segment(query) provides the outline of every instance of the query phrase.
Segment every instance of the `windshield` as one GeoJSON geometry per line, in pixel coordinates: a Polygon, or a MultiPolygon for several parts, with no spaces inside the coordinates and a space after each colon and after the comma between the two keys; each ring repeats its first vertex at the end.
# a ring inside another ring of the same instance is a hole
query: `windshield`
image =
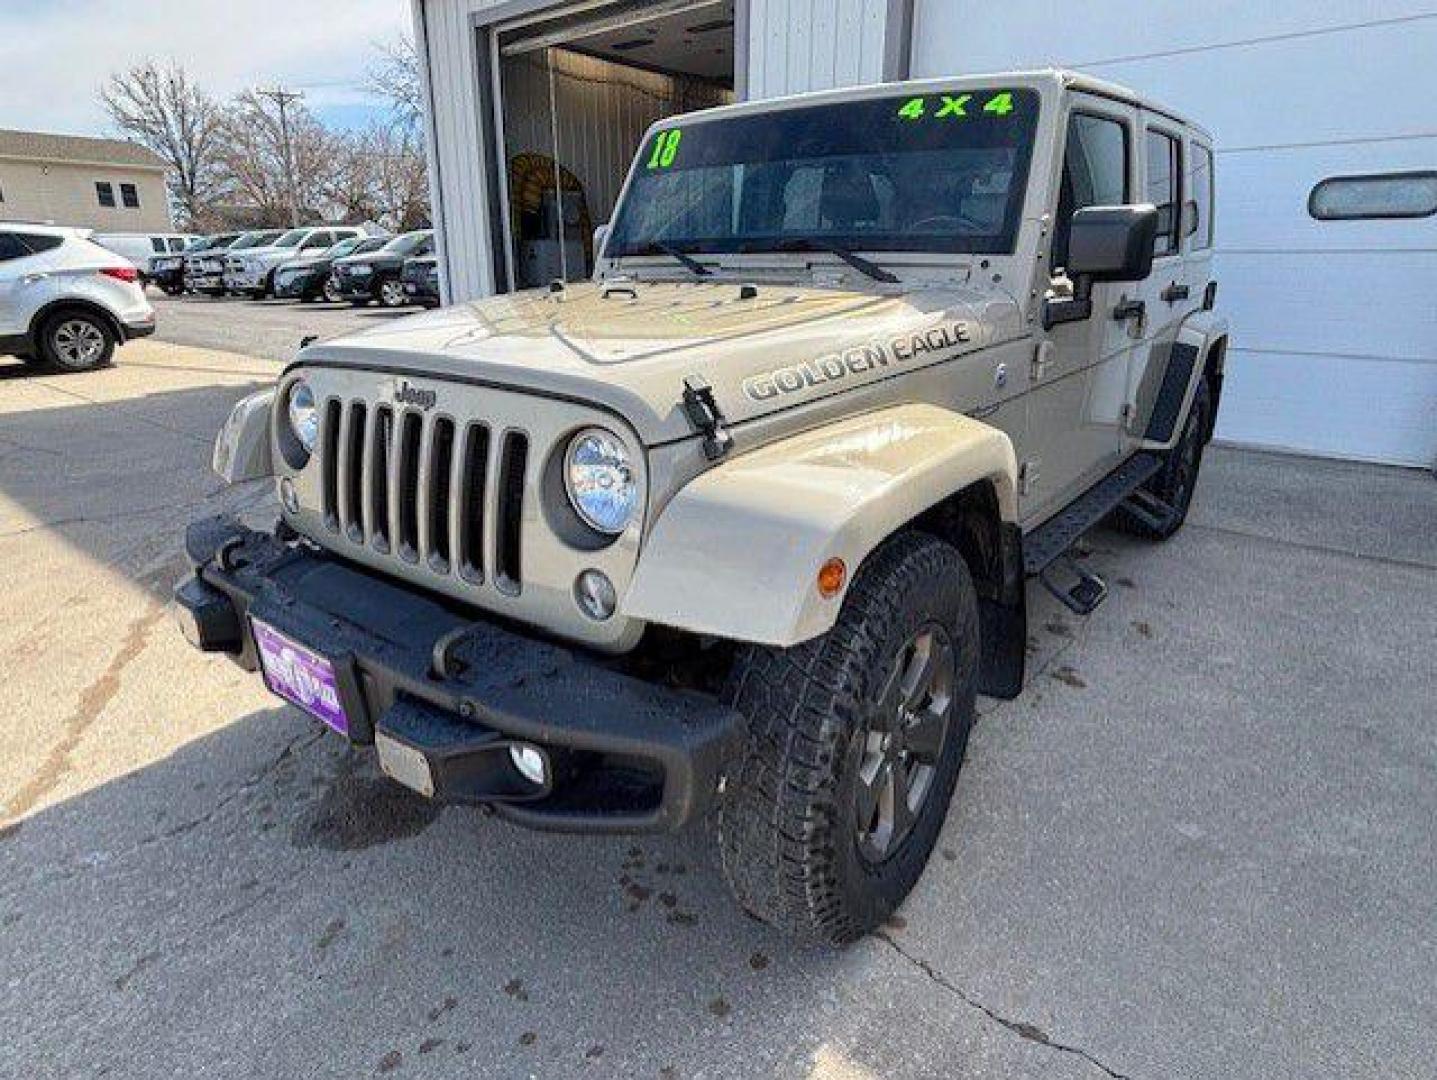
{"type": "Polygon", "coordinates": [[[309,230],[305,229],[293,229],[281,235],[273,242],[272,246],[277,247],[284,248],[295,247],[308,234],[309,230]]]}
{"type": "Polygon", "coordinates": [[[1014,249],[1039,102],[1033,90],[993,88],[944,94],[906,95],[794,108],[663,128],[653,133],[640,152],[605,249],[607,257],[661,253],[666,248],[686,252],[771,252],[821,244],[853,250],[977,253],[1007,253],[1014,249]]]}
{"type": "Polygon", "coordinates": [[[319,258],[331,259],[353,253],[364,239],[360,237],[352,237],[340,241],[319,253],[319,258]]]}
{"type": "Polygon", "coordinates": [[[378,250],[386,246],[391,241],[386,237],[368,237],[360,240],[357,246],[353,249],[352,254],[360,254],[378,250]]]}
{"type": "Polygon", "coordinates": [[[417,231],[396,236],[386,244],[383,249],[386,253],[401,254],[413,254],[424,250],[433,235],[428,231],[417,231]]]}

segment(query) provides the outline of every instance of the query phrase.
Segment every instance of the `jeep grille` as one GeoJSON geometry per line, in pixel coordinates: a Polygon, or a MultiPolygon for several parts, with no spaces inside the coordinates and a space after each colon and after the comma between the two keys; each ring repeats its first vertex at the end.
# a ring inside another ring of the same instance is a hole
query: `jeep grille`
{"type": "Polygon", "coordinates": [[[460,426],[451,418],[416,409],[331,398],[326,401],[319,445],[324,527],[352,543],[476,586],[490,585],[511,596],[521,592],[522,520],[529,452],[528,438],[520,431],[504,431],[496,439],[489,424],[476,421],[460,426]]]}

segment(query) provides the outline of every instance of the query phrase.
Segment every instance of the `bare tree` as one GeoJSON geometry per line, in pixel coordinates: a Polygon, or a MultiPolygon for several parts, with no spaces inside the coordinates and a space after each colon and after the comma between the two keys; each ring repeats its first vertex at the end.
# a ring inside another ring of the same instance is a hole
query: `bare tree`
{"type": "Polygon", "coordinates": [[[328,177],[332,167],[331,157],[335,140],[306,108],[291,104],[284,124],[276,106],[250,90],[237,96],[225,111],[219,157],[225,180],[225,198],[255,207],[265,221],[289,225],[292,198],[301,218],[317,216],[326,202],[328,177]],[[289,160],[286,168],[286,136],[288,144],[289,160]],[[287,172],[292,176],[292,190],[287,172]]]}
{"type": "Polygon", "coordinates": [[[325,192],[333,211],[351,221],[374,221],[392,230],[401,231],[421,227],[429,221],[428,194],[425,160],[416,135],[398,126],[376,123],[365,129],[335,137],[331,145],[330,166],[325,192]]]}
{"type": "Polygon", "coordinates": [[[168,181],[173,201],[187,226],[204,217],[218,183],[217,169],[220,146],[221,115],[218,105],[176,64],[161,66],[151,59],[111,78],[99,89],[100,100],[114,125],[124,134],[154,151],[171,167],[168,181]]]}
{"type": "Polygon", "coordinates": [[[394,123],[407,132],[417,135],[425,110],[420,70],[420,61],[414,41],[407,37],[402,37],[390,44],[375,43],[381,58],[366,72],[365,83],[368,90],[386,101],[394,123]]]}

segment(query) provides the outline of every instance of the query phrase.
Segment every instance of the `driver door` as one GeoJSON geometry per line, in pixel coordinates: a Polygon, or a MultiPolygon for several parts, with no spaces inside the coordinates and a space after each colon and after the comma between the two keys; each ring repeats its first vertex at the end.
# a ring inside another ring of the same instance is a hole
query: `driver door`
{"type": "MultiPolygon", "coordinates": [[[[1043,521],[1117,465],[1122,448],[1124,408],[1127,399],[1128,355],[1133,344],[1126,322],[1115,319],[1112,312],[1132,289],[1132,284],[1099,282],[1092,287],[1092,317],[1055,326],[1038,342],[1030,378],[1027,443],[1020,466],[1022,499],[1020,510],[1025,526],[1043,521]]],[[[1084,207],[1123,205],[1133,202],[1136,109],[1104,99],[1077,97],[1065,122],[1066,137],[1049,264],[1051,272],[1050,295],[1070,295],[1072,285],[1065,272],[1068,237],[1073,214],[1084,207]]]]}

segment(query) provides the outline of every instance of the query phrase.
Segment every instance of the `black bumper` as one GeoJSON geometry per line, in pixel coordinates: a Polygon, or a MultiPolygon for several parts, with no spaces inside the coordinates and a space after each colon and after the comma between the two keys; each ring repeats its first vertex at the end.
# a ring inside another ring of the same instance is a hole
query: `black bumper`
{"type": "Polygon", "coordinates": [[[381,743],[381,764],[388,772],[438,800],[491,804],[500,815],[527,826],[570,831],[627,832],[677,829],[703,816],[717,793],[723,767],[741,736],[742,719],[711,696],[658,686],[628,675],[599,659],[465,615],[417,591],[345,563],[302,543],[287,543],[223,517],[193,523],[186,532],[186,551],[195,573],[175,589],[176,617],[189,640],[203,650],[229,653],[247,671],[259,667],[250,619],[258,619],[331,661],[353,743],[381,743]],[[549,781],[539,788],[519,776],[508,752],[517,741],[536,747],[550,763],[549,781]],[[427,786],[416,783],[392,762],[418,754],[427,766],[427,786]]]}

